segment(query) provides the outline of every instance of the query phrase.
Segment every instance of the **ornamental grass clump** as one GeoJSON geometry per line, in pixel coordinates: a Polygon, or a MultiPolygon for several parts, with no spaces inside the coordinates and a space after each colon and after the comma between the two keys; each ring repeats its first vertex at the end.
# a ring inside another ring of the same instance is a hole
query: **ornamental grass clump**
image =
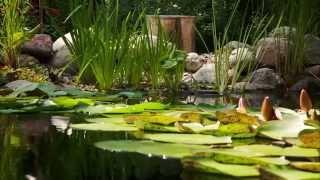
{"type": "Polygon", "coordinates": [[[20,47],[24,41],[28,39],[28,33],[25,28],[25,16],[29,6],[27,1],[21,0],[3,0],[2,4],[3,13],[1,21],[0,38],[0,50],[2,58],[2,63],[8,66],[13,67],[17,67],[19,59],[18,58],[20,50],[20,47]]]}
{"type": "Polygon", "coordinates": [[[73,62],[79,67],[78,81],[85,81],[89,79],[96,81],[100,89],[107,90],[120,87],[121,88],[131,87],[138,88],[142,82],[146,82],[154,89],[158,89],[163,85],[171,89],[178,89],[179,84],[182,77],[184,63],[181,60],[185,53],[178,51],[175,45],[168,41],[167,37],[159,27],[160,31],[156,37],[149,33],[143,10],[137,17],[135,12],[130,12],[124,16],[119,14],[119,1],[115,0],[97,3],[96,1],[80,0],[72,0],[71,5],[73,10],[70,14],[67,20],[71,20],[74,30],[71,32],[72,42],[69,42],[65,37],[65,41],[70,50],[73,57],[73,62]]]}

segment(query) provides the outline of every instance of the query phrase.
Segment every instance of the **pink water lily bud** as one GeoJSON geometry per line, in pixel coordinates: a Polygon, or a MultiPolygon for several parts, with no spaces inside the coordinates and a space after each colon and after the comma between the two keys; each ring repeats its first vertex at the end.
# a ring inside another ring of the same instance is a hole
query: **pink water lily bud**
{"type": "Polygon", "coordinates": [[[267,97],[269,96],[265,97],[262,104],[261,111],[262,116],[265,121],[275,120],[279,120],[278,119],[276,115],[275,111],[269,97],[267,97]]]}
{"type": "Polygon", "coordinates": [[[243,113],[247,113],[246,106],[247,108],[245,101],[243,97],[241,97],[238,102],[238,106],[236,110],[238,111],[236,112],[243,113]]]}
{"type": "Polygon", "coordinates": [[[311,99],[308,93],[305,89],[302,89],[300,95],[300,109],[305,112],[309,112],[312,108],[313,107],[311,99]]]}

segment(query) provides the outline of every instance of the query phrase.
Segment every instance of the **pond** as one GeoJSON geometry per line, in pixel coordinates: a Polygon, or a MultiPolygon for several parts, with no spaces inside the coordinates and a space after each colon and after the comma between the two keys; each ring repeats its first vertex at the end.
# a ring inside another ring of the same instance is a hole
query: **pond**
{"type": "MultiPolygon", "coordinates": [[[[162,156],[145,155],[132,152],[106,151],[94,145],[93,143],[110,140],[125,140],[136,139],[131,133],[123,132],[107,132],[76,130],[69,127],[70,123],[84,123],[85,119],[82,114],[70,113],[59,113],[55,114],[41,113],[33,114],[0,114],[0,179],[28,179],[49,180],[53,179],[80,180],[90,179],[109,180],[123,180],[132,179],[151,180],[164,179],[168,180],[173,179],[191,180],[212,179],[234,179],[228,176],[200,173],[184,170],[179,160],[162,156]]],[[[225,97],[186,95],[185,97],[181,97],[181,101],[194,104],[205,103],[213,104],[228,103],[233,103],[237,102],[237,95],[225,97]]],[[[274,103],[283,107],[298,108],[297,95],[293,94],[288,96],[278,96],[270,95],[274,103]]],[[[263,97],[267,94],[246,94],[251,106],[258,107],[263,97]]],[[[316,98],[319,105],[319,99],[316,98]]]]}

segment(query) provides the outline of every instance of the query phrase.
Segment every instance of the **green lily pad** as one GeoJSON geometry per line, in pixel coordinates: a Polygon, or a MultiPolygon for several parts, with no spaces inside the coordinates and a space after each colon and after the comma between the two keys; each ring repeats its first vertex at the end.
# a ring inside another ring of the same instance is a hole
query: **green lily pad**
{"type": "Polygon", "coordinates": [[[181,132],[174,126],[168,126],[155,124],[151,123],[141,120],[138,120],[134,122],[134,123],[138,129],[145,131],[163,132],[177,133],[181,132]]]}
{"type": "Polygon", "coordinates": [[[210,125],[207,125],[205,126],[200,123],[181,123],[182,130],[183,129],[185,129],[193,133],[200,133],[198,134],[204,133],[202,134],[210,133],[215,130],[218,130],[219,126],[219,123],[214,124],[210,125]]]}
{"type": "Polygon", "coordinates": [[[230,150],[225,150],[236,153],[248,154],[251,156],[278,156],[297,157],[319,157],[320,155],[318,150],[316,149],[301,148],[296,146],[284,148],[272,145],[246,145],[242,146],[237,146],[230,150]]]}
{"type": "Polygon", "coordinates": [[[306,129],[315,129],[311,126],[307,126],[303,123],[305,118],[303,114],[292,112],[290,113],[283,113],[283,120],[271,121],[267,122],[258,128],[258,132],[260,136],[266,137],[277,140],[282,140],[285,138],[297,138],[299,133],[303,130],[306,129]]]}
{"type": "Polygon", "coordinates": [[[122,124],[110,123],[88,123],[86,124],[71,124],[71,128],[80,130],[97,131],[117,132],[121,131],[128,132],[133,131],[137,131],[139,130],[135,127],[131,125],[122,124]]]}
{"type": "Polygon", "coordinates": [[[84,108],[79,109],[78,111],[83,113],[94,114],[129,114],[140,113],[144,112],[144,109],[142,108],[137,107],[128,105],[118,104],[116,105],[103,105],[91,106],[84,108]]]}
{"type": "Polygon", "coordinates": [[[320,129],[305,129],[299,133],[299,141],[301,142],[301,146],[308,148],[315,148],[320,149],[320,129]]]}
{"type": "Polygon", "coordinates": [[[96,102],[90,99],[84,98],[78,98],[76,99],[68,97],[56,97],[58,98],[53,98],[52,101],[57,105],[64,108],[72,108],[79,105],[93,106],[95,103],[96,102]]]}
{"type": "Polygon", "coordinates": [[[96,147],[105,150],[119,152],[133,152],[143,154],[149,156],[159,156],[165,158],[181,158],[186,156],[190,156],[192,155],[194,151],[198,150],[199,151],[204,150],[210,148],[206,146],[196,145],[176,144],[166,143],[162,143],[150,141],[138,141],[126,140],[123,140],[119,141],[107,141],[94,143],[96,147]]]}
{"type": "Polygon", "coordinates": [[[186,158],[182,160],[182,161],[184,168],[188,169],[189,170],[195,170],[201,172],[218,174],[222,174],[231,176],[236,177],[254,177],[259,176],[259,172],[257,168],[255,166],[243,165],[228,164],[220,163],[212,159],[204,158],[186,158]]]}
{"type": "Polygon", "coordinates": [[[188,144],[206,145],[215,144],[228,144],[232,143],[231,137],[217,137],[209,135],[193,134],[170,134],[159,133],[155,134],[144,134],[143,138],[146,139],[155,141],[171,143],[188,144]]]}
{"type": "Polygon", "coordinates": [[[290,163],[290,166],[295,168],[298,169],[306,171],[315,172],[316,172],[320,173],[320,162],[294,162],[290,163]]]}
{"type": "Polygon", "coordinates": [[[134,105],[135,107],[140,108],[146,110],[163,110],[167,108],[167,105],[161,104],[163,103],[153,102],[147,102],[143,103],[134,105]]]}
{"type": "Polygon", "coordinates": [[[315,173],[297,170],[289,167],[281,167],[271,166],[269,167],[262,167],[260,170],[261,175],[263,178],[264,179],[279,179],[298,180],[316,180],[320,179],[320,173],[315,173]]]}

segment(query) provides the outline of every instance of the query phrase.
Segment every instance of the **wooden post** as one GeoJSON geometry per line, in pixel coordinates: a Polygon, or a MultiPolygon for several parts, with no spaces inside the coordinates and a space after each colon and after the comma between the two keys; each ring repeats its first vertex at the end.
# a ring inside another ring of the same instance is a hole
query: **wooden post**
{"type": "Polygon", "coordinates": [[[187,52],[194,52],[195,50],[195,33],[194,29],[195,23],[195,16],[188,16],[166,15],[159,15],[161,16],[153,15],[149,15],[148,17],[147,15],[148,29],[149,33],[153,35],[157,36],[159,28],[159,22],[164,32],[166,32],[170,39],[177,44],[179,48],[187,52]]]}

